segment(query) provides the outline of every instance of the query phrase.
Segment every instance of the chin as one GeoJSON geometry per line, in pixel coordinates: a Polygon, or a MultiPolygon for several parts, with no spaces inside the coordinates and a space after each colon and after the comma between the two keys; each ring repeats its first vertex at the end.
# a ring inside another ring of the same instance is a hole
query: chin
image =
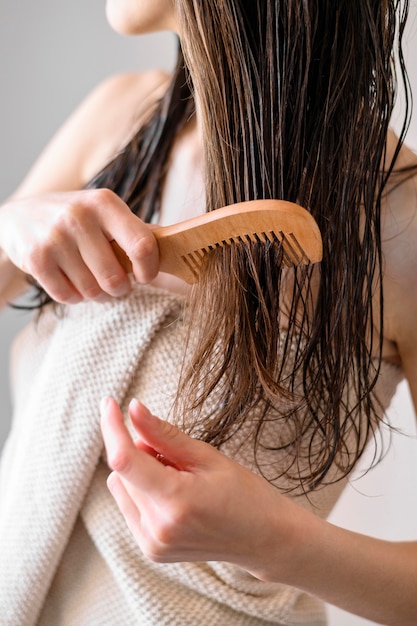
{"type": "Polygon", "coordinates": [[[106,17],[109,24],[112,29],[116,32],[123,35],[131,35],[136,33],[136,29],[134,28],[131,20],[121,11],[114,8],[114,4],[111,2],[107,3],[106,10],[106,17]]]}
{"type": "Polygon", "coordinates": [[[153,15],[148,11],[129,11],[129,7],[123,8],[123,2],[118,3],[114,0],[107,0],[106,7],[106,17],[109,24],[113,30],[123,35],[140,35],[169,30],[176,32],[174,20],[170,20],[168,15],[153,15]]]}

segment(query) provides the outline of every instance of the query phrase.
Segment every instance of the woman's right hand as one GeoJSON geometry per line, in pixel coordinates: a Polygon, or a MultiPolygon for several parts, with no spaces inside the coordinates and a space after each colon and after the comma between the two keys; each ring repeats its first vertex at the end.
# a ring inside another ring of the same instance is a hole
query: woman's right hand
{"type": "Polygon", "coordinates": [[[130,289],[130,280],[114,254],[110,241],[115,239],[132,261],[134,278],[140,283],[150,282],[158,274],[159,260],[158,247],[151,228],[134,215],[126,204],[112,191],[105,189],[88,190],[52,193],[26,198],[11,199],[0,207],[0,247],[15,266],[23,272],[32,276],[56,302],[75,303],[87,299],[99,300],[126,295],[130,289]]]}

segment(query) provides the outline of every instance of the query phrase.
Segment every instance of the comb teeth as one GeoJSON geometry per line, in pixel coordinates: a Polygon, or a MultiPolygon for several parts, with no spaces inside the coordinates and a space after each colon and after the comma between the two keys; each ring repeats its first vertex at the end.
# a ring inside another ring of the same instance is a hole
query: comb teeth
{"type": "Polygon", "coordinates": [[[196,279],[197,279],[205,257],[213,250],[229,245],[240,244],[247,245],[253,243],[259,243],[264,244],[267,242],[276,243],[282,247],[283,261],[288,267],[297,266],[301,264],[308,264],[310,260],[297,239],[293,233],[285,233],[279,230],[278,234],[273,231],[267,232],[249,233],[235,237],[232,237],[193,251],[181,256],[181,258],[196,279]]]}

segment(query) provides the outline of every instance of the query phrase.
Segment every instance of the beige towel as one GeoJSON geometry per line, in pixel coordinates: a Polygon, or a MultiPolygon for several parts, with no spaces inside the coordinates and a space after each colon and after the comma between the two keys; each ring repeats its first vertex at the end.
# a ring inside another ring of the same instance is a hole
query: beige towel
{"type": "Polygon", "coordinates": [[[19,398],[12,431],[1,460],[0,487],[0,621],[3,626],[28,626],[35,623],[38,615],[93,475],[103,447],[99,423],[99,403],[102,396],[110,393],[121,403],[143,355],[153,336],[165,322],[179,316],[181,312],[181,300],[176,296],[148,288],[145,295],[139,288],[130,297],[105,305],[86,303],[70,308],[64,317],[57,319],[47,311],[36,332],[50,342],[38,350],[45,350],[38,370],[31,373],[36,381],[27,397],[19,398]],[[56,326],[51,336],[51,325],[56,326]]]}
{"type": "MultiPolygon", "coordinates": [[[[181,319],[183,301],[177,296],[148,287],[136,287],[128,298],[105,305],[83,304],[70,308],[63,319],[46,312],[38,327],[30,326],[18,340],[16,352],[21,352],[16,379],[16,412],[13,429],[2,460],[0,490],[0,622],[2,626],[30,626],[36,623],[43,607],[42,622],[52,626],[116,626],[122,625],[203,626],[255,626],[270,624],[321,626],[325,623],[325,611],[321,602],[298,591],[278,584],[261,582],[228,563],[183,563],[162,565],[152,564],[141,555],[106,487],[107,468],[99,460],[103,450],[98,408],[102,395],[111,394],[125,407],[130,395],[137,395],[162,417],[167,417],[176,383],[184,333],[175,321],[181,319]],[[90,575],[80,594],[73,579],[85,566],[86,558],[90,575]],[[114,615],[124,616],[121,622],[114,621],[114,615]],[[61,616],[57,622],[50,614],[61,616]]],[[[323,516],[327,516],[342,488],[338,483],[297,501],[323,516]]],[[[244,429],[237,439],[224,448],[248,467],[254,467],[249,433],[246,447],[239,439],[246,439],[244,429]]],[[[387,406],[401,375],[400,370],[384,367],[380,383],[383,405],[387,406]]],[[[264,452],[264,462],[275,475],[276,454],[264,452]]]]}

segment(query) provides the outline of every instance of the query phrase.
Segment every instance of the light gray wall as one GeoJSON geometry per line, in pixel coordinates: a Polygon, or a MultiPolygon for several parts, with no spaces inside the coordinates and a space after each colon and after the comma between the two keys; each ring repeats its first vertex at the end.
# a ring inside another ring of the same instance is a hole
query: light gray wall
{"type": "MultiPolygon", "coordinates": [[[[109,75],[120,72],[156,68],[171,69],[176,55],[176,45],[174,36],[167,33],[136,38],[123,37],[113,32],[105,20],[104,0],[72,0],[68,2],[53,0],[0,0],[0,203],[14,190],[49,139],[70,113],[95,85],[109,75]]],[[[21,326],[27,322],[29,315],[9,309],[0,313],[0,450],[9,427],[10,412],[8,357],[11,340],[21,326]]]]}
{"type": "MultiPolygon", "coordinates": [[[[72,0],[68,2],[53,0],[0,0],[0,199],[6,197],[16,186],[51,135],[89,90],[104,77],[115,72],[153,67],[171,68],[175,52],[175,40],[169,35],[146,36],[138,40],[124,38],[112,33],[104,18],[104,0],[72,0]]],[[[394,539],[417,537],[417,492],[415,485],[417,466],[414,415],[406,385],[402,383],[391,408],[392,419],[414,437],[396,438],[395,448],[378,468],[346,491],[332,516],[332,521],[352,529],[394,539]]],[[[8,392],[8,353],[11,339],[27,318],[14,310],[0,313],[0,449],[9,425],[10,403],[8,392]]],[[[417,86],[417,6],[414,0],[409,27],[408,65],[412,84],[417,86]]],[[[330,626],[363,626],[373,624],[330,607],[330,626]]],[[[408,141],[417,151],[417,115],[415,114],[408,141]]]]}

